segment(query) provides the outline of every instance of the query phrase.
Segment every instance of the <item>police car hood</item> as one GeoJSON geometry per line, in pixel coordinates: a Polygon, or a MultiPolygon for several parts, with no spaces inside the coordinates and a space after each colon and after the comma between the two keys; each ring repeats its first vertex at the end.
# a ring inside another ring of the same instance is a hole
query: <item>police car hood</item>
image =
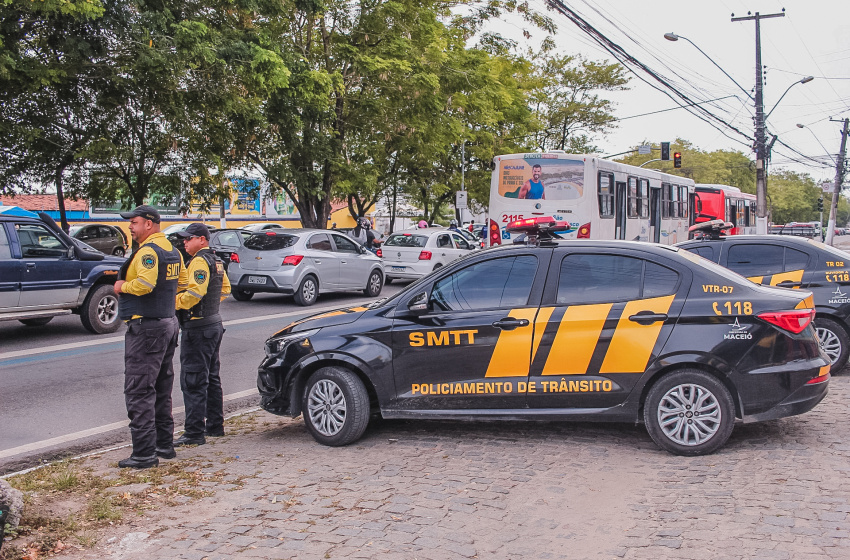
{"type": "Polygon", "coordinates": [[[358,307],[345,308],[324,312],[304,318],[289,324],[273,336],[277,336],[297,333],[303,331],[325,327],[341,325],[350,323],[358,319],[369,308],[364,306],[356,306],[358,307]]]}

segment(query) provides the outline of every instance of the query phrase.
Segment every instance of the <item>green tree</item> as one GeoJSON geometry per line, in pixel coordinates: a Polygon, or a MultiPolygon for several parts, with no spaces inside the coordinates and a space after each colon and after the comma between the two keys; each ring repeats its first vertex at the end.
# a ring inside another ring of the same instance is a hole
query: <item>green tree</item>
{"type": "Polygon", "coordinates": [[[531,99],[532,106],[542,128],[534,136],[535,147],[541,151],[563,150],[569,153],[589,153],[599,151],[592,143],[595,135],[606,133],[616,127],[612,101],[600,97],[600,92],[622,91],[628,82],[625,68],[618,64],[590,61],[578,55],[560,55],[545,51],[535,57],[535,75],[541,84],[533,93],[531,99]]]}
{"type": "MultiPolygon", "coordinates": [[[[755,171],[754,164],[744,153],[731,150],[717,150],[710,152],[705,152],[686,140],[678,138],[670,145],[671,159],[674,152],[682,153],[682,167],[678,169],[674,168],[673,160],[649,162],[645,167],[692,179],[697,183],[723,184],[736,187],[747,193],[755,194],[755,171]]],[[[637,146],[632,154],[615,159],[630,165],[638,166],[651,160],[660,158],[660,143],[643,142],[652,145],[653,151],[651,155],[641,155],[637,153],[637,146]]]]}

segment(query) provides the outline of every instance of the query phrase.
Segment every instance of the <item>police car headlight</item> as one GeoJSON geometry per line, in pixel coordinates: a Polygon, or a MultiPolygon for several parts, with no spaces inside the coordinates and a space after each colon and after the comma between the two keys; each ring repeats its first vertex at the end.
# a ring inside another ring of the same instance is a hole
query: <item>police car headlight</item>
{"type": "Polygon", "coordinates": [[[304,331],[271,338],[266,341],[265,348],[265,352],[267,356],[273,356],[281,353],[289,345],[298,342],[306,341],[310,337],[318,333],[320,329],[311,329],[313,330],[304,331]]]}

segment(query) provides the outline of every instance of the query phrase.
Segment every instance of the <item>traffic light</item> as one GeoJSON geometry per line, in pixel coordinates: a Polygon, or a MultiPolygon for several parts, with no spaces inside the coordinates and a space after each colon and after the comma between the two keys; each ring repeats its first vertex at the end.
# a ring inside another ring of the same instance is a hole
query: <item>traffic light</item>
{"type": "Polygon", "coordinates": [[[824,200],[822,196],[818,198],[818,211],[822,213],[824,208],[823,205],[824,200]]]}
{"type": "Polygon", "coordinates": [[[661,160],[668,161],[670,160],[670,142],[661,142],[661,160]]]}
{"type": "Polygon", "coordinates": [[[682,156],[680,152],[675,152],[673,155],[674,164],[674,168],[681,168],[681,156],[682,156]]]}

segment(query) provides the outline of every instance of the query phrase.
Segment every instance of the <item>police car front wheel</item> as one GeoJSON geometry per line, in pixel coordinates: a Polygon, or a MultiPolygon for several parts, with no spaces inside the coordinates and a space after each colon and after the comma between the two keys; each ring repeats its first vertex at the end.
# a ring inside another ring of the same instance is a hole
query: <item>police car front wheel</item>
{"type": "Polygon", "coordinates": [[[644,420],[648,433],[658,446],[676,455],[693,456],[709,454],[721,447],[728,440],[734,426],[735,416],[734,404],[730,392],[722,382],[710,374],[697,370],[688,369],[669,373],[655,383],[648,394],[644,408],[644,420]]]}
{"type": "Polygon", "coordinates": [[[368,394],[362,382],[357,375],[346,369],[338,367],[326,367],[318,370],[311,375],[306,384],[302,404],[302,411],[307,429],[317,442],[330,446],[343,446],[358,440],[366,429],[369,419],[370,407],[368,394]]]}

